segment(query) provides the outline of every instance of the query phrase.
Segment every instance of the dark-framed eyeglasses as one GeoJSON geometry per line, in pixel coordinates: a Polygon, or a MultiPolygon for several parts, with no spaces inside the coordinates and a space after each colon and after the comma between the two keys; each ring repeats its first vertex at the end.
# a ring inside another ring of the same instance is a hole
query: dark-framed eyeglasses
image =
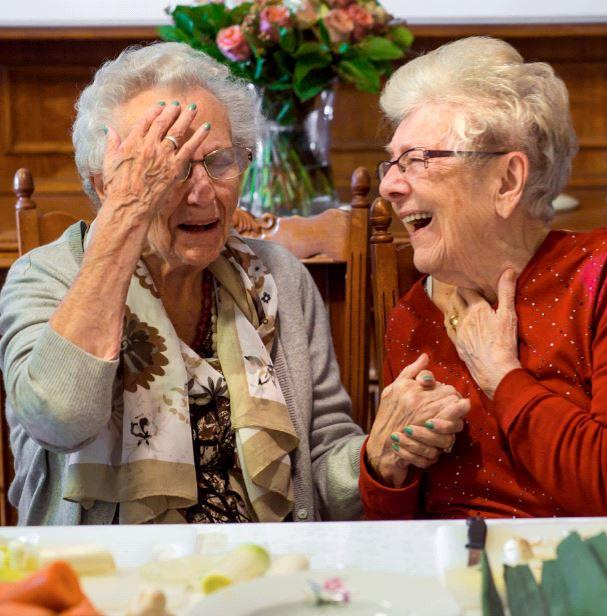
{"type": "Polygon", "coordinates": [[[202,164],[210,178],[217,180],[226,180],[233,179],[241,175],[247,169],[253,158],[253,152],[248,148],[237,146],[217,149],[205,155],[202,159],[196,160],[190,160],[188,165],[187,170],[182,182],[188,181],[192,173],[192,167],[196,164],[202,164]]]}
{"type": "Polygon", "coordinates": [[[421,147],[415,147],[407,150],[394,160],[390,161],[382,161],[377,164],[377,176],[380,183],[393,165],[398,165],[399,170],[404,174],[413,163],[423,163],[424,168],[427,169],[431,158],[462,157],[481,156],[497,156],[507,154],[507,151],[492,152],[476,151],[431,150],[421,147]]]}

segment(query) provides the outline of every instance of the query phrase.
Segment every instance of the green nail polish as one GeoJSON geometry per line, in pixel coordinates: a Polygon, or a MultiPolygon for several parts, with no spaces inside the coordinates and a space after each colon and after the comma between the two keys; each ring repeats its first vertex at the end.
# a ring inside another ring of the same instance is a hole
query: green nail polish
{"type": "Polygon", "coordinates": [[[171,105],[172,104],[174,106],[180,106],[180,102],[178,101],[172,101],[171,105]]]}
{"type": "Polygon", "coordinates": [[[103,129],[104,134],[107,135],[108,133],[108,128],[107,126],[103,126],[102,131],[103,129]]]}
{"type": "Polygon", "coordinates": [[[203,126],[204,129],[208,131],[209,129],[210,131],[211,126],[212,125],[208,122],[206,122],[203,126]]]}
{"type": "Polygon", "coordinates": [[[428,381],[426,382],[433,381],[434,381],[434,377],[430,375],[424,375],[422,378],[423,381],[428,381]]]}
{"type": "Polygon", "coordinates": [[[193,110],[197,109],[197,105],[194,103],[192,103],[188,105],[188,109],[193,110]]]}
{"type": "Polygon", "coordinates": [[[166,105],[167,104],[163,101],[158,101],[157,104],[162,107],[166,105]]]}
{"type": "Polygon", "coordinates": [[[392,449],[397,452],[400,450],[400,446],[398,444],[394,443],[392,443],[392,449]]]}
{"type": "Polygon", "coordinates": [[[399,443],[399,436],[395,434],[392,434],[390,437],[394,442],[399,443]]]}
{"type": "Polygon", "coordinates": [[[434,423],[431,421],[426,421],[424,425],[427,428],[431,430],[435,429],[434,428],[434,423]]]}
{"type": "Polygon", "coordinates": [[[413,434],[413,428],[410,426],[406,426],[403,430],[403,432],[410,436],[414,435],[413,434]]]}

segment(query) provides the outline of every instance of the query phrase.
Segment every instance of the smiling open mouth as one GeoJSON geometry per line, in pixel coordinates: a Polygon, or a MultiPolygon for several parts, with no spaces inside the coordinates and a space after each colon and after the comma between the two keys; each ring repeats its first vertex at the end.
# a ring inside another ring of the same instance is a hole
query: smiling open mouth
{"type": "Polygon", "coordinates": [[[183,223],[178,225],[179,229],[188,233],[200,233],[211,230],[217,227],[219,223],[218,219],[208,223],[196,224],[189,224],[183,223]]]}
{"type": "Polygon", "coordinates": [[[408,225],[413,225],[415,232],[427,226],[431,223],[432,219],[432,214],[424,212],[420,212],[422,213],[417,213],[406,216],[402,219],[403,224],[408,225]]]}

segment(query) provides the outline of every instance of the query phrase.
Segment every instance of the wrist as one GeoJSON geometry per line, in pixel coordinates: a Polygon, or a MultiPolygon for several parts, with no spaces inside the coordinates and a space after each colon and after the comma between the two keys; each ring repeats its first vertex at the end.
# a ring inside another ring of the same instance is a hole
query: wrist
{"type": "Polygon", "coordinates": [[[390,446],[380,447],[374,448],[370,437],[367,443],[365,454],[365,460],[368,473],[374,480],[391,488],[400,488],[405,482],[407,478],[410,465],[395,455],[390,446]]]}
{"type": "Polygon", "coordinates": [[[481,388],[486,395],[491,399],[493,399],[494,394],[502,380],[511,372],[522,367],[519,361],[515,358],[514,360],[507,361],[501,364],[498,368],[494,370],[490,377],[486,382],[482,384],[481,388]]]}

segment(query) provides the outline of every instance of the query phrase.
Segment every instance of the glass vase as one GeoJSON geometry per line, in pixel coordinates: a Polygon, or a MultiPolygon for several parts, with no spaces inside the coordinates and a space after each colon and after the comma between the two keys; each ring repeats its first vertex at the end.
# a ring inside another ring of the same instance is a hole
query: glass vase
{"type": "Polygon", "coordinates": [[[269,118],[262,128],[255,157],[244,177],[240,205],[256,216],[266,213],[281,215],[294,215],[311,216],[337,205],[337,196],[333,185],[329,161],[330,137],[330,124],[333,117],[334,89],[328,89],[319,94],[312,107],[304,113],[298,114],[300,119],[289,124],[282,124],[269,118]]]}

